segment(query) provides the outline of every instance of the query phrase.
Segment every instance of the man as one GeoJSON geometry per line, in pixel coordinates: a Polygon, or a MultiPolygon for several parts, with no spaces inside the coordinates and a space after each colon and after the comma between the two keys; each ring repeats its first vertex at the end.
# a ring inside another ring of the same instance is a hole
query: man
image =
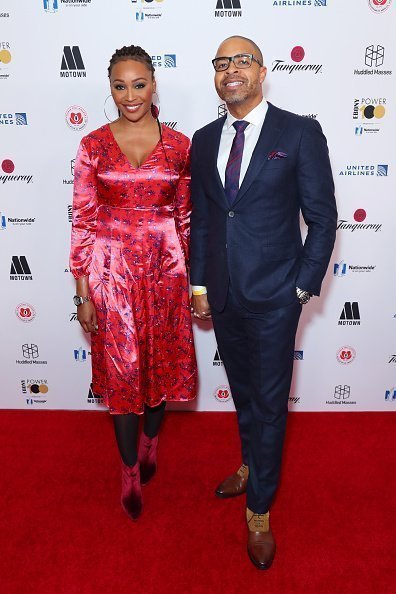
{"type": "Polygon", "coordinates": [[[219,349],[229,381],[237,414],[242,450],[242,464],[238,471],[218,486],[216,493],[219,497],[232,497],[247,492],[248,555],[257,568],[266,569],[271,565],[275,551],[275,543],[269,524],[269,509],[278,484],[292,373],[295,336],[302,305],[313,295],[319,295],[335,239],[337,215],[334,196],[334,187],[326,141],[318,122],[282,110],[265,101],[262,86],[266,73],[261,52],[254,41],[234,35],[221,44],[213,61],[217,94],[227,103],[228,114],[197,131],[192,144],[191,283],[193,287],[192,308],[195,316],[205,320],[212,317],[219,349]],[[299,224],[300,210],[308,227],[308,233],[303,246],[299,224]]]}

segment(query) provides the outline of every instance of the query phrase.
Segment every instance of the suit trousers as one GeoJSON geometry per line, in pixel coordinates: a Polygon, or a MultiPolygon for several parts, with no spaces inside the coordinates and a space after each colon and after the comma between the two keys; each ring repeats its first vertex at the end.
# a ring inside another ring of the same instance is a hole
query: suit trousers
{"type": "Polygon", "coordinates": [[[220,356],[224,364],[237,414],[243,462],[249,466],[249,476],[247,488],[247,507],[256,513],[267,513],[276,491],[279,479],[288,408],[288,401],[293,369],[295,336],[302,307],[297,298],[288,306],[262,313],[252,313],[239,304],[230,285],[225,309],[220,312],[212,309],[212,318],[220,356]]]}

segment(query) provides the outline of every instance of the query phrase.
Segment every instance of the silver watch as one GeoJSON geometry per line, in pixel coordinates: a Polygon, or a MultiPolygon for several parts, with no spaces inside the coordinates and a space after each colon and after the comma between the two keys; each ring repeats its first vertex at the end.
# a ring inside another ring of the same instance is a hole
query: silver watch
{"type": "Polygon", "coordinates": [[[73,298],[74,305],[78,306],[91,300],[89,296],[84,297],[76,295],[73,298]]]}
{"type": "Polygon", "coordinates": [[[297,287],[296,288],[296,293],[301,305],[308,303],[312,295],[307,291],[305,291],[297,287]]]}

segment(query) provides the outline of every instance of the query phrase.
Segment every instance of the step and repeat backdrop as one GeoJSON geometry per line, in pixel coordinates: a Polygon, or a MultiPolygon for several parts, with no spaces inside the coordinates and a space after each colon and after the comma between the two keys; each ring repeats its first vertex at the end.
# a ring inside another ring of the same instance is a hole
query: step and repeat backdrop
{"type": "MultiPolygon", "coordinates": [[[[109,93],[107,74],[108,61],[116,48],[132,44],[142,45],[154,59],[160,102],[160,120],[191,137],[195,130],[224,114],[225,109],[214,92],[212,59],[221,40],[238,33],[254,39],[262,49],[268,69],[264,95],[277,106],[320,121],[328,140],[335,181],[339,214],[337,241],[320,298],[313,299],[304,309],[296,341],[294,375],[289,408],[300,411],[396,410],[396,317],[394,239],[396,235],[395,170],[395,21],[396,1],[385,0],[115,0],[0,0],[0,183],[1,373],[0,407],[13,409],[102,409],[90,388],[90,343],[78,325],[72,300],[75,290],[68,263],[75,153],[82,136],[117,117],[109,93]]],[[[198,397],[187,409],[233,411],[230,391],[211,326],[193,322],[201,382],[198,397]]]]}

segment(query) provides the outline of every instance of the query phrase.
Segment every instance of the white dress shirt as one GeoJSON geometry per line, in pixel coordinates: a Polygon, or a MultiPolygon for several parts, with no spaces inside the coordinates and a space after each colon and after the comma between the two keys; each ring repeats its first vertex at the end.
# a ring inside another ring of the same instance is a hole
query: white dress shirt
{"type": "MultiPolygon", "coordinates": [[[[242,158],[239,183],[239,188],[241,185],[249,165],[252,155],[257,143],[268,109],[268,103],[264,98],[258,105],[242,119],[249,123],[244,132],[245,140],[242,158]]],[[[225,186],[225,176],[226,168],[236,131],[233,124],[237,119],[228,112],[226,119],[224,123],[221,135],[217,163],[218,170],[223,186],[225,186]]],[[[199,286],[192,286],[192,291],[202,291],[202,293],[206,293],[205,287],[199,286]]]]}

